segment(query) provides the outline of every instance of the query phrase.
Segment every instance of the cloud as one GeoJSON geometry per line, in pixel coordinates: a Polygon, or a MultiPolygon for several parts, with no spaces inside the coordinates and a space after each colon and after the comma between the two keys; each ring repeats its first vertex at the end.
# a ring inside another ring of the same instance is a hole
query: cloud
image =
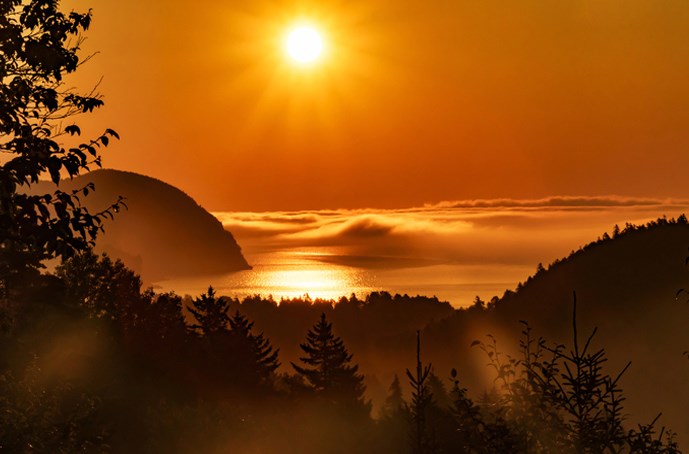
{"type": "Polygon", "coordinates": [[[346,222],[338,232],[337,236],[342,237],[365,238],[373,238],[391,235],[394,228],[394,224],[386,224],[373,217],[365,216],[360,218],[356,218],[352,221],[346,222]]]}
{"type": "Polygon", "coordinates": [[[443,201],[436,204],[428,204],[423,207],[427,209],[460,208],[568,208],[623,207],[673,206],[679,204],[687,206],[688,201],[684,201],[668,199],[640,198],[616,196],[556,196],[538,199],[485,199],[450,201],[443,201]]]}
{"type": "Polygon", "coordinates": [[[233,232],[245,251],[250,254],[254,251],[266,252],[282,250],[308,250],[320,255],[325,260],[335,260],[363,267],[373,263],[381,267],[381,259],[411,267],[431,263],[476,264],[513,264],[535,266],[538,262],[548,263],[612,230],[615,224],[642,223],[663,215],[676,216],[689,209],[689,201],[611,196],[601,197],[561,197],[528,200],[499,199],[491,200],[449,201],[407,209],[379,210],[372,209],[250,213],[215,213],[227,229],[233,232]]]}

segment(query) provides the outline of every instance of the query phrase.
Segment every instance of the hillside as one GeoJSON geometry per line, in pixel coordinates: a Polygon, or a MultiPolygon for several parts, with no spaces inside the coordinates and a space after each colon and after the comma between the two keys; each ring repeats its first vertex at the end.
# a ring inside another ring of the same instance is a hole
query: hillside
{"type": "MultiPolygon", "coordinates": [[[[160,180],[130,172],[105,169],[95,171],[74,180],[61,182],[60,189],[65,190],[82,187],[89,182],[95,183],[96,191],[81,199],[90,210],[99,211],[108,207],[122,195],[128,208],[117,214],[114,220],[105,223],[105,233],[97,241],[97,250],[104,251],[115,257],[123,259],[128,266],[139,272],[146,281],[177,277],[226,273],[250,268],[232,234],[223,229],[222,224],[184,192],[160,180]]],[[[54,187],[49,183],[41,183],[32,190],[36,193],[50,192],[54,187]]]]}
{"type": "Polygon", "coordinates": [[[502,298],[494,298],[485,310],[474,309],[458,311],[450,318],[425,329],[428,348],[436,353],[436,364],[444,370],[453,365],[461,366],[470,385],[481,387],[481,375],[490,373],[484,366],[488,358],[478,349],[468,347],[473,339],[485,339],[487,332],[496,335],[500,349],[514,352],[522,329],[521,320],[527,321],[537,334],[552,342],[572,344],[572,323],[573,291],[577,294],[578,308],[577,313],[580,342],[584,342],[596,326],[599,330],[592,344],[593,349],[604,347],[609,355],[609,372],[617,374],[629,360],[633,363],[620,382],[628,398],[625,408],[633,420],[650,421],[662,410],[663,416],[661,422],[679,433],[684,446],[689,442],[689,421],[686,417],[686,409],[689,404],[689,362],[682,352],[689,350],[689,306],[686,295],[676,300],[677,291],[688,284],[689,272],[685,265],[689,244],[689,226],[682,216],[679,222],[658,221],[642,227],[629,227],[614,238],[607,238],[590,244],[545,269],[541,269],[515,292],[506,292],[502,298]],[[448,343],[455,346],[447,350],[448,343]]]}

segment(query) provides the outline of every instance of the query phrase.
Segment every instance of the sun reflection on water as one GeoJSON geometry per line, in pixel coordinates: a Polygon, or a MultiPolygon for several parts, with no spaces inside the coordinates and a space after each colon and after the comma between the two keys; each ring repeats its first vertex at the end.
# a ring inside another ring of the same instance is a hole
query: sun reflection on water
{"type": "Polygon", "coordinates": [[[350,293],[354,285],[351,271],[332,267],[325,269],[302,269],[277,271],[265,273],[260,276],[262,282],[257,282],[257,287],[272,289],[272,293],[283,296],[294,297],[303,295],[307,293],[312,297],[319,298],[332,299],[350,293]]]}
{"type": "Polygon", "coordinates": [[[247,281],[247,287],[264,289],[264,293],[269,293],[278,299],[283,297],[288,298],[300,297],[308,294],[311,298],[334,299],[353,293],[364,293],[376,290],[372,282],[366,282],[365,275],[361,270],[355,268],[327,263],[318,260],[319,254],[313,254],[301,252],[285,252],[263,258],[264,261],[255,267],[247,281]]]}
{"type": "MultiPolygon", "coordinates": [[[[488,273],[481,268],[445,264],[432,266],[377,269],[344,265],[338,261],[338,251],[318,249],[309,250],[285,250],[251,254],[248,258],[254,269],[219,275],[161,281],[154,284],[157,291],[173,291],[181,295],[198,296],[207,290],[211,284],[220,295],[242,298],[257,295],[264,297],[272,296],[276,301],[307,296],[313,299],[337,300],[343,296],[348,296],[353,293],[360,297],[376,291],[415,295],[436,296],[457,306],[468,306],[478,294],[488,299],[493,295],[499,295],[507,288],[514,288],[514,283],[509,282],[509,276],[527,274],[524,270],[505,266],[502,274],[505,280],[489,282],[480,278],[488,273]]],[[[492,277],[496,272],[496,266],[492,264],[490,271],[492,277]]]]}
{"type": "Polygon", "coordinates": [[[173,290],[178,293],[196,295],[211,285],[221,294],[230,296],[243,297],[259,294],[265,297],[271,295],[274,299],[302,297],[306,295],[313,299],[338,299],[342,296],[348,296],[353,293],[360,295],[383,289],[375,284],[375,275],[363,269],[324,262],[320,260],[326,253],[315,253],[300,251],[281,251],[277,253],[258,254],[251,258],[254,269],[221,275],[157,282],[156,287],[164,291],[173,290]]]}

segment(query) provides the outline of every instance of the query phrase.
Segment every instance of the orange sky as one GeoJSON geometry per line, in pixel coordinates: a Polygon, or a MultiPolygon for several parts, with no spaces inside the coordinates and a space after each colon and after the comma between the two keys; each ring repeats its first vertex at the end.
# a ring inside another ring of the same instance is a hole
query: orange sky
{"type": "Polygon", "coordinates": [[[123,138],[104,155],[105,166],[148,174],[178,186],[210,210],[273,210],[412,206],[444,200],[499,197],[530,198],[558,195],[686,196],[686,170],[689,166],[689,5],[685,0],[609,0],[545,1],[441,0],[433,2],[377,0],[304,2],[270,1],[169,0],[162,2],[131,0],[72,1],[64,5],[93,6],[95,20],[84,48],[101,53],[81,69],[74,82],[85,90],[104,76],[100,89],[106,100],[105,110],[81,121],[96,130],[112,126],[123,138]],[[291,20],[308,16],[327,33],[330,50],[322,65],[300,70],[288,65],[279,50],[279,40],[291,20]]]}

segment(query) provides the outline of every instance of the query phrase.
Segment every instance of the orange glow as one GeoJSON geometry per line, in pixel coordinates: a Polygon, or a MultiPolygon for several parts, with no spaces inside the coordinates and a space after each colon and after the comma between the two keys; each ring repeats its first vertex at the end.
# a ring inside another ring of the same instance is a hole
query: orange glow
{"type": "Polygon", "coordinates": [[[155,3],[127,0],[98,4],[83,54],[100,53],[80,70],[75,86],[90,87],[104,77],[99,89],[105,95],[106,109],[84,123],[113,126],[124,138],[104,159],[105,165],[155,176],[184,189],[213,210],[260,210],[338,207],[404,207],[450,199],[506,197],[536,198],[559,194],[615,194],[683,197],[686,193],[682,169],[689,167],[689,84],[688,2],[539,2],[442,2],[436,5],[378,0],[363,2],[296,2],[288,0],[214,3],[192,10],[180,0],[170,0],[163,11],[155,3]],[[284,57],[285,32],[301,20],[318,27],[327,42],[324,57],[305,68],[284,57]]]}

